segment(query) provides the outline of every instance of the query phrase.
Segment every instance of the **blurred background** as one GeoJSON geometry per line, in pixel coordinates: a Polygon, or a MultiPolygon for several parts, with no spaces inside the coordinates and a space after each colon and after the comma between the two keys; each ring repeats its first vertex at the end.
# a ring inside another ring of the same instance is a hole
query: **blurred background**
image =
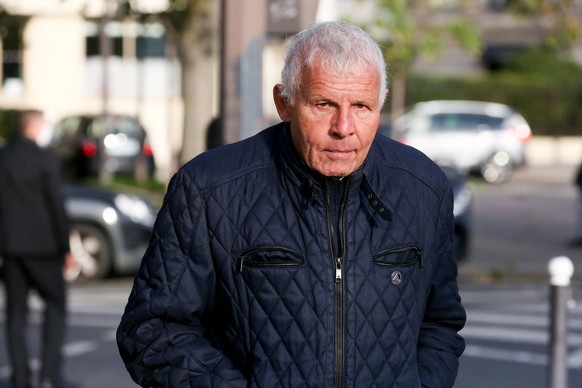
{"type": "MultiPolygon", "coordinates": [[[[420,149],[442,166],[455,186],[456,237],[460,287],[469,318],[464,334],[468,344],[456,387],[543,387],[547,378],[549,309],[547,262],[552,256],[567,255],[576,266],[582,264],[578,231],[580,192],[573,183],[582,155],[582,0],[0,0],[0,145],[15,136],[17,112],[26,108],[43,109],[49,121],[42,142],[60,157],[68,182],[66,190],[67,208],[72,221],[71,244],[78,266],[71,274],[71,329],[66,351],[73,379],[88,387],[133,387],[114,348],[114,332],[169,178],[185,162],[209,148],[243,139],[278,121],[271,90],[279,80],[287,39],[314,21],[347,20],[369,31],[382,45],[388,64],[390,93],[383,110],[380,132],[420,149]]],[[[568,368],[570,388],[582,386],[582,308],[571,306],[568,368]]],[[[0,388],[8,377],[4,338],[0,336],[0,388]]],[[[578,270],[573,276],[573,300],[582,292],[578,270]]]]}

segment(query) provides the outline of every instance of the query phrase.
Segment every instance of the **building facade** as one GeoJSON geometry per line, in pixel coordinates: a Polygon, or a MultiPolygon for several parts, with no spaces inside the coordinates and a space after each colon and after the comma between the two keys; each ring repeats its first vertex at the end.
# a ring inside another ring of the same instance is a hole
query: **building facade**
{"type": "MultiPolygon", "coordinates": [[[[53,123],[68,115],[83,113],[122,113],[137,116],[145,127],[154,149],[158,169],[162,178],[167,178],[176,168],[175,160],[182,147],[185,108],[182,98],[182,74],[181,67],[164,26],[159,20],[115,16],[119,2],[115,0],[0,0],[0,8],[6,11],[0,20],[0,48],[2,63],[0,70],[0,109],[37,107],[45,111],[49,120],[53,123]]],[[[248,126],[232,131],[227,141],[249,136],[278,118],[272,103],[272,87],[278,81],[283,63],[285,38],[314,20],[346,19],[365,25],[376,13],[376,1],[340,0],[255,0],[238,4],[237,0],[214,0],[224,6],[237,7],[234,17],[239,28],[261,25],[266,29],[251,31],[242,43],[253,42],[247,58],[234,56],[217,59],[213,70],[201,75],[214,94],[222,94],[223,104],[210,100],[201,108],[208,117],[216,117],[222,109],[229,115],[231,126],[248,126]],[[249,108],[238,108],[238,116],[228,113],[227,107],[245,103],[249,108]],[[239,73],[233,77],[223,74],[236,66],[239,73]],[[244,74],[243,63],[256,70],[250,75],[244,74]],[[233,90],[248,94],[231,96],[233,90]]],[[[545,33],[538,21],[516,18],[509,10],[511,0],[477,0],[466,3],[471,5],[464,17],[470,18],[483,32],[485,55],[474,57],[452,44],[441,56],[433,60],[419,59],[415,65],[415,71],[442,74],[467,74],[483,72],[514,49],[539,43],[545,33]]],[[[441,23],[456,17],[460,0],[429,0],[430,23],[441,23]]],[[[136,0],[131,3],[145,13],[156,13],[168,8],[168,0],[136,0]]],[[[199,143],[193,153],[204,151],[204,145],[199,143]]],[[[239,37],[244,30],[234,30],[231,36],[239,37]]],[[[195,142],[203,143],[204,135],[200,134],[195,142]]],[[[227,31],[223,26],[216,26],[217,30],[227,31]]],[[[207,129],[201,124],[198,132],[207,129]]],[[[235,51],[238,43],[230,46],[235,51]]]]}
{"type": "MultiPolygon", "coordinates": [[[[37,108],[44,110],[49,121],[53,124],[63,117],[75,114],[121,113],[138,117],[146,129],[154,150],[159,171],[169,171],[173,154],[180,148],[183,112],[180,85],[180,67],[176,58],[168,55],[168,44],[164,27],[158,20],[140,21],[129,18],[110,18],[102,25],[103,17],[108,11],[108,1],[56,0],[1,0],[0,5],[10,16],[4,15],[0,29],[0,47],[2,62],[0,70],[0,108],[7,109],[37,108]],[[105,55],[99,34],[101,26],[110,39],[109,52],[105,55]]],[[[143,1],[144,9],[153,12],[162,9],[166,1],[143,1]]]]}

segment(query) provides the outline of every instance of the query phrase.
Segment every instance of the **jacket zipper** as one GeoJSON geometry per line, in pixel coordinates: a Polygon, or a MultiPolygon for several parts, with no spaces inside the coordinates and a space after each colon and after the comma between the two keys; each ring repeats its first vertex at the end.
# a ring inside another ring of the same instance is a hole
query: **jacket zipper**
{"type": "MultiPolygon", "coordinates": [[[[334,286],[335,292],[335,369],[334,386],[339,388],[343,386],[344,365],[344,299],[343,272],[343,257],[345,245],[345,225],[344,221],[345,205],[347,201],[347,194],[349,186],[349,178],[343,178],[347,180],[343,185],[342,195],[340,205],[337,229],[337,233],[333,233],[334,227],[332,223],[334,219],[333,214],[335,210],[330,203],[328,189],[326,194],[327,220],[330,239],[333,262],[335,269],[335,282],[334,286]],[[338,246],[338,252],[334,255],[334,246],[338,246]]],[[[325,185],[326,189],[329,186],[325,185]]]]}

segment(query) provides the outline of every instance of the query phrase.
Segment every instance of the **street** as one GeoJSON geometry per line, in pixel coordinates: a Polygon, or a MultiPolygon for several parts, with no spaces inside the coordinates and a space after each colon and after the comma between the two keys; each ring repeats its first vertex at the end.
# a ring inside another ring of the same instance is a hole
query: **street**
{"type": "MultiPolygon", "coordinates": [[[[116,347],[115,332],[131,287],[131,278],[105,280],[104,282],[85,285],[71,286],[69,300],[69,326],[66,344],[64,349],[65,357],[65,376],[69,381],[80,384],[80,388],[122,388],[137,387],[126,372],[116,347]]],[[[40,333],[39,326],[41,318],[39,312],[40,302],[34,297],[31,303],[33,307],[30,329],[30,345],[33,368],[38,368],[38,348],[40,333]]],[[[9,370],[6,359],[4,329],[4,316],[2,312],[0,321],[2,328],[2,336],[0,336],[0,388],[9,388],[9,370]]]]}
{"type": "MultiPolygon", "coordinates": [[[[459,374],[455,388],[505,388],[532,388],[545,386],[548,332],[548,308],[547,287],[539,285],[461,285],[461,292],[468,315],[468,323],[462,333],[467,342],[467,348],[461,362],[459,374]]],[[[72,288],[70,304],[71,312],[68,340],[65,347],[67,376],[71,381],[80,383],[82,388],[117,388],[136,387],[123,367],[115,343],[115,332],[130,286],[130,279],[118,279],[88,286],[76,286],[72,288]]],[[[579,387],[582,380],[582,302],[571,311],[569,343],[570,347],[569,370],[570,388],[579,387]]],[[[4,346],[0,350],[0,388],[7,388],[9,372],[7,367],[4,346]]],[[[35,300],[35,311],[32,317],[31,333],[34,338],[38,338],[39,306],[35,300]]],[[[579,284],[574,290],[574,298],[579,301],[582,297],[582,289],[579,284]]],[[[33,339],[32,344],[39,343],[33,339]]]]}
{"type": "MultiPolygon", "coordinates": [[[[455,388],[541,388],[546,387],[549,333],[549,286],[531,285],[488,285],[484,286],[462,285],[461,291],[468,318],[466,326],[461,333],[468,344],[460,362],[460,369],[455,388]]],[[[569,388],[581,387],[582,381],[582,303],[578,303],[570,312],[568,340],[569,345],[568,370],[569,388]]],[[[582,289],[579,284],[574,289],[573,299],[580,301],[582,296],[582,289]]]]}
{"type": "MultiPolygon", "coordinates": [[[[494,281],[527,282],[547,282],[547,263],[552,257],[565,255],[571,258],[575,266],[582,266],[582,248],[573,248],[567,245],[574,235],[578,212],[578,194],[572,182],[575,172],[575,166],[544,166],[542,167],[527,167],[516,172],[509,182],[499,185],[487,185],[477,181],[468,183],[474,192],[473,221],[473,236],[468,260],[459,265],[459,282],[477,283],[494,281]]],[[[575,272],[574,277],[582,281],[582,270],[575,272]]]]}
{"type": "MultiPolygon", "coordinates": [[[[577,212],[577,194],[570,182],[572,167],[564,168],[529,168],[517,174],[511,181],[499,186],[486,185],[479,182],[471,182],[475,196],[473,221],[474,233],[472,248],[468,260],[460,264],[459,271],[460,292],[468,315],[467,325],[462,334],[467,342],[467,348],[460,362],[459,374],[455,388],[522,388],[546,387],[549,313],[547,262],[553,256],[566,255],[571,258],[577,270],[573,286],[573,299],[580,302],[570,310],[569,331],[569,388],[582,386],[582,315],[581,248],[568,248],[567,241],[573,235],[577,212]]],[[[65,348],[67,378],[85,388],[135,388],[121,361],[115,343],[115,331],[131,286],[131,278],[113,278],[102,282],[71,286],[70,294],[70,325],[65,348]]],[[[40,310],[40,303],[34,297],[31,332],[32,366],[37,366],[40,310]]],[[[3,332],[4,316],[0,313],[0,388],[8,388],[9,369],[7,365],[3,332]]]]}

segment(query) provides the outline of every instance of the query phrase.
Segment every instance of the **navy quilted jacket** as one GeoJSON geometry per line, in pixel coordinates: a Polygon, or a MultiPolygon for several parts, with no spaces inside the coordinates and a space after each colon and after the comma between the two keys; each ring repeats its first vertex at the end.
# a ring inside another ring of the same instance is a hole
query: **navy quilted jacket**
{"type": "Polygon", "coordinates": [[[378,134],[362,168],[342,180],[324,178],[304,166],[291,144],[288,125],[281,123],[243,141],[208,151],[184,166],[172,179],[118,331],[119,351],[134,380],[143,386],[188,387],[452,387],[465,341],[456,333],[464,326],[465,314],[458,295],[453,247],[452,192],[448,181],[439,168],[419,152],[378,134]]]}

